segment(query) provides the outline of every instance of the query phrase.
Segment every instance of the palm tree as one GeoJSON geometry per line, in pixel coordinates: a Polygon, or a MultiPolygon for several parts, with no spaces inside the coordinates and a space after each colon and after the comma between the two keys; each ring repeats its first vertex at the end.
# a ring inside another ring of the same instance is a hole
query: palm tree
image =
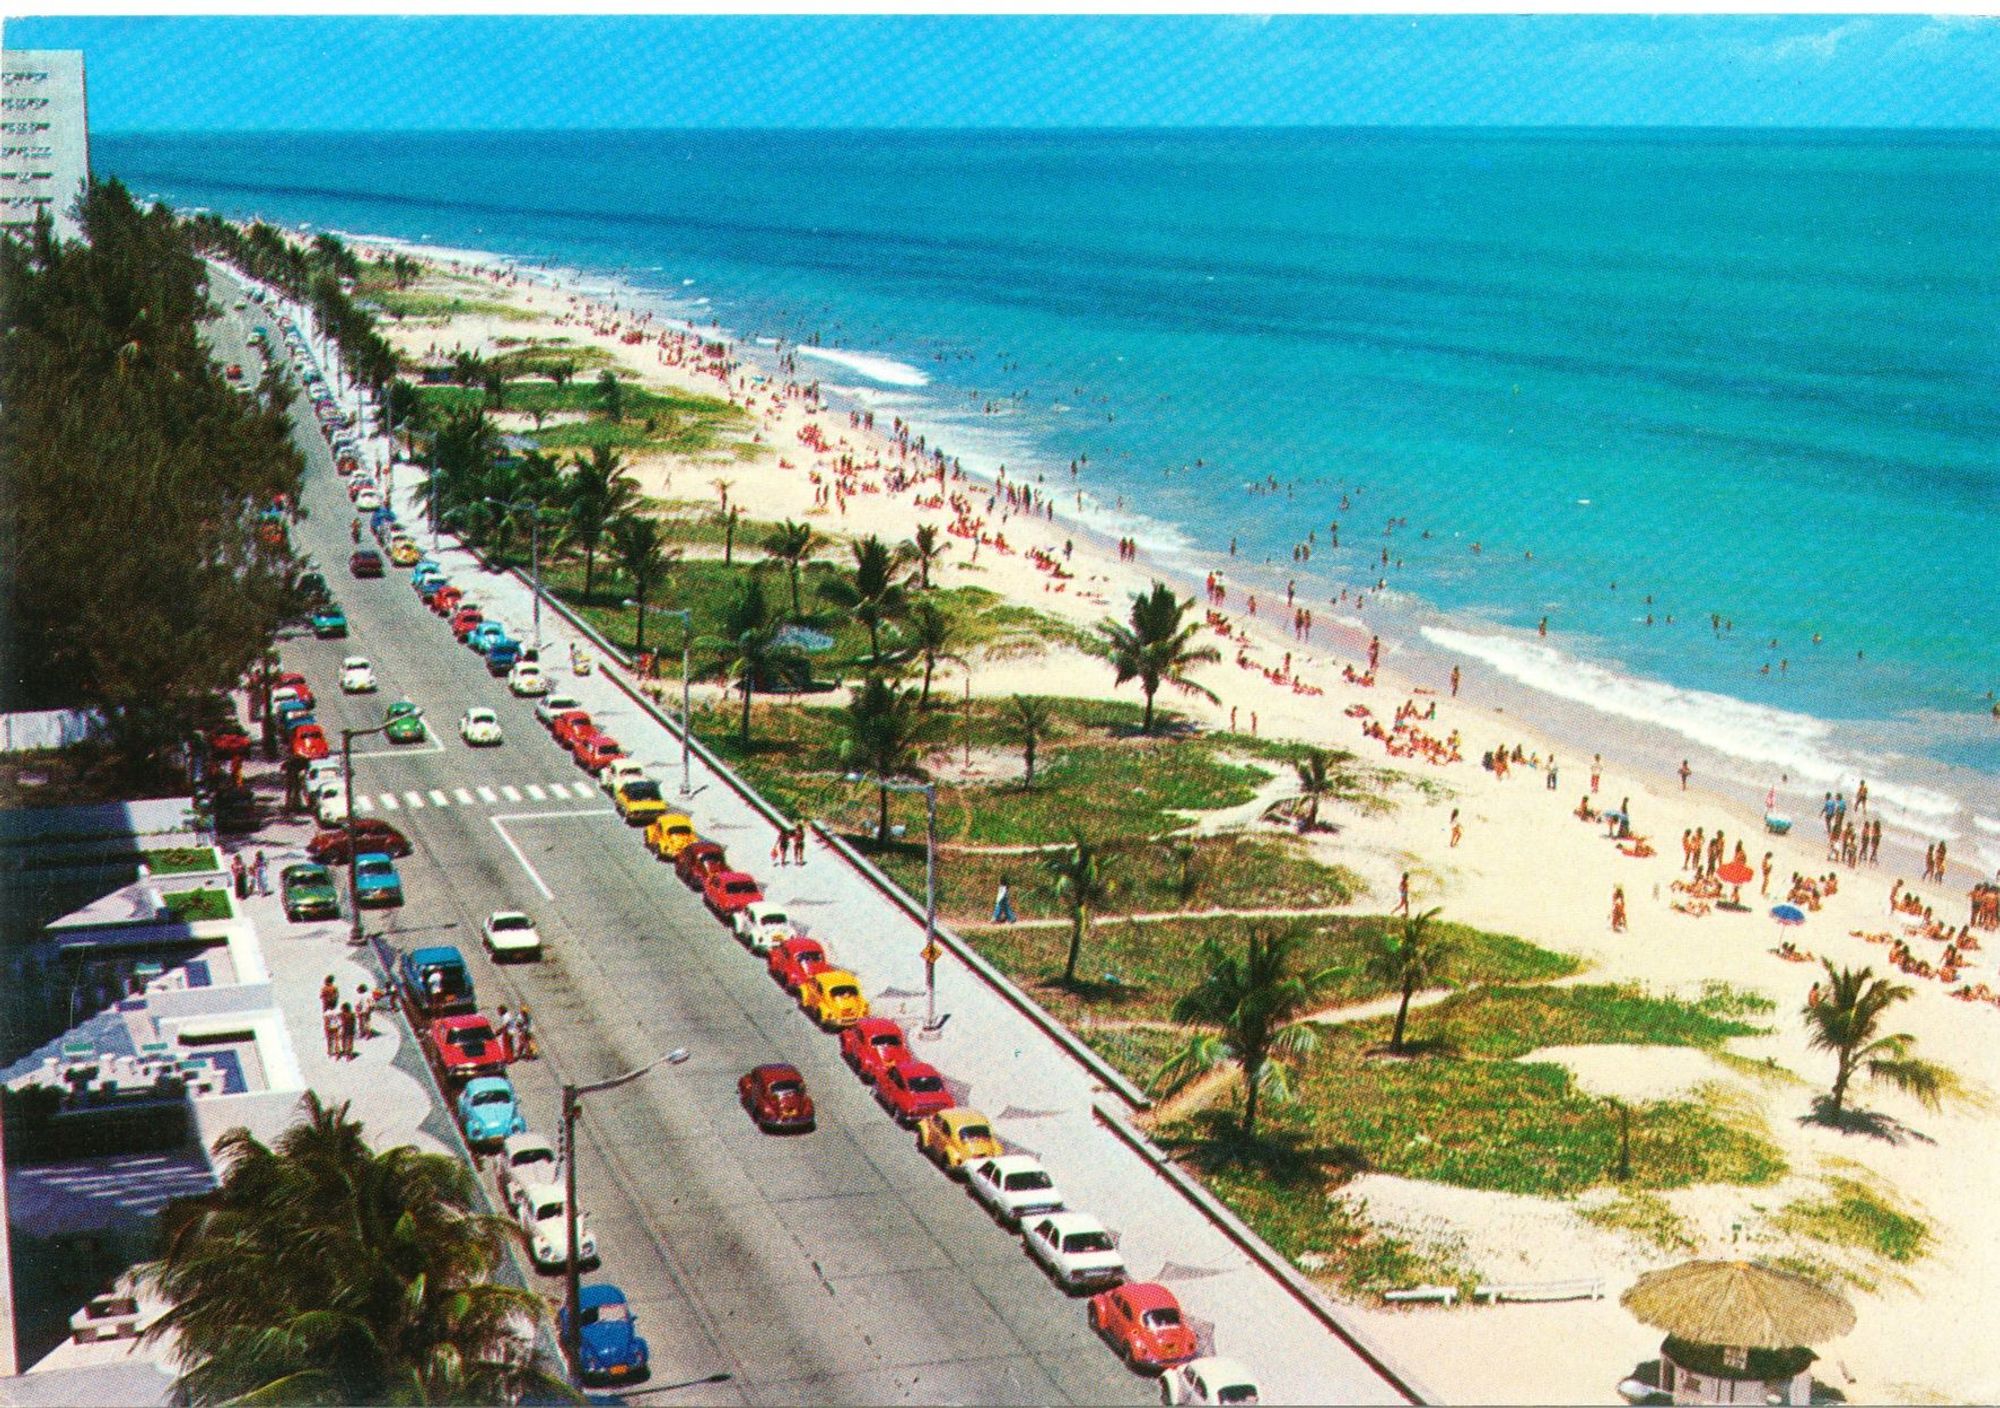
{"type": "Polygon", "coordinates": [[[567,502],[570,531],[584,549],[586,558],[585,603],[591,600],[594,587],[594,562],[600,542],[612,523],[636,509],[640,496],[638,486],[626,473],[623,459],[607,445],[592,446],[587,458],[580,456],[574,460],[567,484],[567,502]]]}
{"type": "Polygon", "coordinates": [[[820,586],[820,594],[831,603],[846,610],[868,627],[871,645],[871,665],[880,665],[880,625],[902,611],[907,598],[905,579],[899,573],[906,560],[902,548],[891,549],[879,536],[870,534],[851,545],[855,564],[852,577],[835,579],[820,586]]]}
{"type": "Polygon", "coordinates": [[[218,1164],[228,1169],[216,1190],[170,1204],[163,1215],[162,1254],[138,1271],[172,1306],[147,1335],[176,1337],[183,1367],[175,1397],[187,1403],[510,1402],[531,1391],[581,1401],[525,1342],[549,1311],[540,1294],[492,1281],[518,1233],[505,1219],[477,1212],[478,1192],[470,1169],[451,1157],[406,1147],[371,1151],[345,1104],[329,1107],[310,1091],[302,1100],[306,1117],[268,1147],[239,1127],[217,1141],[218,1164]]]}
{"type": "Polygon", "coordinates": [[[725,529],[725,566],[733,565],[733,548],[736,526],[740,516],[740,507],[726,508],[721,512],[720,517],[725,529]]]}
{"type": "Polygon", "coordinates": [[[772,559],[783,562],[788,570],[791,595],[791,612],[794,620],[801,615],[800,576],[802,565],[819,543],[818,536],[810,525],[788,519],[769,532],[764,539],[762,548],[772,559]]]}
{"type": "Polygon", "coordinates": [[[905,543],[904,548],[907,558],[918,567],[920,589],[928,593],[931,587],[931,573],[933,565],[939,562],[950,546],[936,526],[925,524],[917,528],[912,539],[905,543]]]}
{"type": "Polygon", "coordinates": [[[1440,983],[1455,952],[1455,943],[1445,935],[1432,931],[1440,909],[1433,908],[1419,914],[1405,915],[1399,929],[1382,934],[1377,948],[1370,956],[1367,967],[1370,976],[1400,989],[1400,998],[1389,1049],[1394,1053],[1402,1053],[1409,1005],[1416,991],[1440,983]]]}
{"type": "Polygon", "coordinates": [[[1033,787],[1037,747],[1052,730],[1055,719],[1054,705],[1045,697],[1014,694],[1002,705],[1002,722],[1013,738],[1020,742],[1024,750],[1025,772],[1024,787],[1033,787]]]}
{"type": "Polygon", "coordinates": [[[967,664],[964,656],[953,649],[958,642],[959,631],[956,617],[930,601],[920,601],[910,606],[907,621],[911,652],[924,661],[924,667],[919,705],[927,708],[936,664],[941,660],[948,660],[963,666],[967,664]]]}
{"type": "Polygon", "coordinates": [[[1171,1093],[1201,1074],[1235,1063],[1240,1068],[1245,1091],[1241,1131],[1245,1140],[1254,1139],[1260,1096],[1281,1100],[1290,1098],[1290,1066],[1317,1048],[1318,1027],[1307,1019],[1332,981],[1335,969],[1306,973],[1294,971],[1294,959],[1302,940],[1300,934],[1250,929],[1245,952],[1240,958],[1214,937],[1204,940],[1203,955],[1209,971],[1200,986],[1184,994],[1173,1007],[1173,1019],[1202,1026],[1153,1078],[1171,1093]]]}
{"type": "Polygon", "coordinates": [[[597,384],[601,407],[607,419],[616,424],[623,420],[624,387],[614,371],[607,369],[600,373],[597,384]]]}
{"type": "Polygon", "coordinates": [[[487,398],[489,408],[498,409],[504,408],[506,381],[504,369],[497,364],[487,363],[480,371],[479,380],[487,398]]]}
{"type": "Polygon", "coordinates": [[[1825,1111],[1829,1122],[1839,1122],[1849,1084],[1857,1073],[1891,1085],[1915,1097],[1928,1108],[1936,1108],[1954,1083],[1948,1068],[1912,1056],[1915,1040],[1908,1034],[1880,1034],[1887,1009],[1913,996],[1911,987],[1873,976],[1872,968],[1839,968],[1826,959],[1827,987],[1801,1009],[1811,1047],[1834,1054],[1838,1066],[1825,1111]]]}
{"type": "Polygon", "coordinates": [[[1181,624],[1193,599],[1180,600],[1165,583],[1155,582],[1150,592],[1133,594],[1128,625],[1106,620],[1097,627],[1109,645],[1118,684],[1137,678],[1146,697],[1142,733],[1152,733],[1155,694],[1162,683],[1170,683],[1182,691],[1216,701],[1214,692],[1188,679],[1185,672],[1191,666],[1219,661],[1220,653],[1212,646],[1192,644],[1198,623],[1181,624]]]}
{"type": "Polygon", "coordinates": [[[1116,882],[1108,872],[1109,855],[1102,844],[1086,837],[1080,830],[1072,830],[1070,844],[1045,861],[1045,868],[1056,878],[1057,890],[1071,918],[1071,931],[1063,981],[1073,985],[1082,945],[1093,912],[1107,906],[1116,895],[1116,882]]]}
{"type": "Polygon", "coordinates": [[[872,674],[838,715],[844,734],[839,753],[844,763],[864,769],[878,786],[877,845],[886,845],[889,837],[889,789],[884,780],[898,777],[925,778],[919,761],[927,745],[937,740],[941,721],[922,715],[920,704],[907,689],[899,688],[872,674]]]}
{"type": "Polygon", "coordinates": [[[449,360],[453,370],[453,379],[461,385],[471,387],[478,385],[484,373],[486,365],[485,360],[478,353],[460,348],[451,354],[449,360]]]}
{"type": "Polygon", "coordinates": [[[665,549],[663,535],[658,521],[648,516],[628,513],[615,520],[610,527],[613,546],[621,567],[632,582],[638,614],[634,650],[644,652],[647,598],[651,588],[669,569],[672,559],[665,549]]]}
{"type": "Polygon", "coordinates": [[[782,638],[779,626],[772,621],[761,579],[753,574],[744,578],[741,592],[725,611],[722,635],[704,640],[701,647],[713,656],[726,679],[743,691],[738,743],[747,751],[750,745],[750,719],[754,690],[781,676],[799,677],[809,672],[809,663],[802,649],[782,638]]]}
{"type": "Polygon", "coordinates": [[[1304,829],[1310,831],[1318,828],[1320,803],[1324,798],[1338,794],[1345,781],[1334,765],[1351,755],[1310,747],[1303,758],[1295,760],[1294,765],[1299,785],[1299,798],[1308,803],[1304,829]]]}

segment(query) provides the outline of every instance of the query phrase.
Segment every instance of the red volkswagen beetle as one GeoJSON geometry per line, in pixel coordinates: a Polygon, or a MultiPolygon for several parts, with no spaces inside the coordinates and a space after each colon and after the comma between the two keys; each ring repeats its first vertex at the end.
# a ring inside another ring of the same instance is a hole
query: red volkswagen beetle
{"type": "Polygon", "coordinates": [[[760,1128],[768,1132],[812,1130],[816,1122],[814,1107],[801,1074],[791,1064],[771,1063],[754,1068],[739,1079],[739,1100],[760,1128]]]}
{"type": "Polygon", "coordinates": [[[841,1055],[865,1083],[874,1084],[886,1068],[909,1058],[910,1052],[903,1030],[897,1022],[889,1018],[869,1017],[861,1020],[841,1033],[841,1055]]]}
{"type": "Polygon", "coordinates": [[[817,939],[796,937],[773,947],[767,960],[770,975],[794,995],[804,978],[811,973],[832,967],[825,948],[817,939]]]}
{"type": "Polygon", "coordinates": [[[1190,1361],[1199,1355],[1196,1337],[1172,1291],[1159,1283],[1127,1283],[1095,1295],[1089,1303],[1088,1316],[1091,1328],[1105,1338],[1131,1367],[1158,1371],[1190,1361]]]}
{"type": "Polygon", "coordinates": [[[957,1102],[947,1088],[941,1073],[928,1063],[912,1059],[886,1067],[875,1085],[878,1100],[900,1123],[911,1124],[926,1115],[950,1108],[957,1102]]]}
{"type": "Polygon", "coordinates": [[[727,866],[725,849],[718,843],[706,840],[696,840],[683,848],[675,859],[676,872],[682,882],[692,889],[701,891],[709,874],[725,870],[727,866]]]}

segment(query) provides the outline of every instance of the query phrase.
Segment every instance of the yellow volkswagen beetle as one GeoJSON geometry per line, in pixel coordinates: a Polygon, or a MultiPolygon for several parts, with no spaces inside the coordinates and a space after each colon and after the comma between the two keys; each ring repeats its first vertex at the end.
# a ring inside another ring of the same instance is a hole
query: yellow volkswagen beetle
{"type": "Polygon", "coordinates": [[[406,536],[399,535],[392,540],[389,552],[390,559],[396,566],[413,566],[422,556],[422,550],[418,543],[406,536]]]}
{"type": "Polygon", "coordinates": [[[979,1111],[966,1107],[952,1107],[925,1117],[918,1123],[917,1148],[954,1175],[960,1174],[967,1163],[974,1160],[1002,1156],[1005,1151],[1001,1141],[993,1134],[990,1121],[979,1111]]]}
{"type": "Polygon", "coordinates": [[[829,968],[812,972],[801,981],[798,991],[799,1005],[822,1026],[831,1029],[842,1029],[850,1026],[868,1016],[868,1003],[854,974],[845,970],[829,968]]]}
{"type": "Polygon", "coordinates": [[[683,814],[666,813],[658,816],[649,824],[645,833],[645,843],[662,860],[673,861],[685,847],[698,838],[691,819],[683,814]]]}

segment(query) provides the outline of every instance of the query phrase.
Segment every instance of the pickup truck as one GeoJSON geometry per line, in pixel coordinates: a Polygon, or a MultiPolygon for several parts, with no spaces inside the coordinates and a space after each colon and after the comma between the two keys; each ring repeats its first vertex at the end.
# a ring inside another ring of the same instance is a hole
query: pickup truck
{"type": "Polygon", "coordinates": [[[476,1011],[476,996],[472,976],[460,951],[453,945],[418,948],[403,956],[396,974],[406,1003],[413,1015],[422,1020],[476,1011]]]}
{"type": "Polygon", "coordinates": [[[384,852],[364,852],[355,860],[354,884],[357,904],[363,906],[378,905],[393,906],[402,905],[404,897],[399,875],[391,857],[384,852]]]}

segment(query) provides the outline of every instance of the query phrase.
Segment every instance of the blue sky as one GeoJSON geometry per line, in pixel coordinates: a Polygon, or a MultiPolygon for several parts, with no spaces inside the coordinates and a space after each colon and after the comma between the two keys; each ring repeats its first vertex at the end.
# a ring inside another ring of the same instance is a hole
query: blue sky
{"type": "Polygon", "coordinates": [[[2000,23],[1915,16],[1640,17],[1194,16],[615,16],[565,17],[467,17],[16,19],[7,24],[7,47],[85,50],[93,128],[102,132],[161,130],[1314,125],[1650,125],[2000,127],[2000,23]]]}

